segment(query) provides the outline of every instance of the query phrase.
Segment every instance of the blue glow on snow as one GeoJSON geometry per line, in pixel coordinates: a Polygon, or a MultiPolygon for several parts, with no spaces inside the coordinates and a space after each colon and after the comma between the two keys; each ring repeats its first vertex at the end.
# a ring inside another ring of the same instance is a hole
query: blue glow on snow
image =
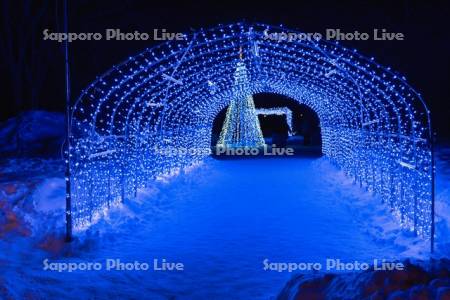
{"type": "Polygon", "coordinates": [[[166,157],[155,152],[155,148],[210,148],[212,122],[219,111],[226,107],[239,91],[245,96],[263,92],[282,94],[312,108],[319,115],[324,154],[335,161],[348,175],[381,197],[390,207],[401,225],[426,238],[431,236],[433,174],[431,151],[431,130],[429,112],[419,94],[411,88],[403,77],[352,50],[324,40],[271,40],[263,32],[296,32],[285,28],[259,24],[236,23],[198,31],[187,35],[186,40],[168,42],[146,50],[116,66],[101,76],[84,91],[73,107],[70,159],[73,203],[72,212],[75,228],[88,227],[99,213],[118,202],[135,197],[138,189],[149,185],[155,178],[176,173],[203,160],[206,155],[202,153],[166,157]],[[236,86],[235,72],[237,63],[245,64],[249,79],[236,86]]]}
{"type": "MultiPolygon", "coordinates": [[[[362,210],[351,209],[366,193],[356,185],[350,185],[350,189],[335,181],[338,177],[346,178],[325,159],[309,158],[273,158],[263,159],[218,161],[209,159],[201,166],[184,175],[172,178],[169,183],[160,181],[139,193],[137,199],[126,201],[122,209],[111,209],[109,217],[100,220],[79,237],[81,241],[74,242],[72,254],[63,256],[58,254],[53,257],[29,244],[34,238],[16,239],[12,244],[7,240],[0,240],[2,260],[10,262],[1,268],[7,289],[20,299],[27,293],[38,298],[51,299],[161,299],[208,299],[267,300],[275,297],[290,278],[293,273],[263,270],[263,260],[267,258],[272,262],[325,262],[325,258],[340,259],[346,262],[370,262],[374,259],[401,259],[406,249],[392,242],[399,237],[398,233],[387,237],[370,233],[373,228],[382,224],[365,224],[366,214],[375,214],[373,207],[379,204],[376,198],[368,197],[368,203],[377,203],[362,210]],[[106,258],[119,259],[123,262],[150,262],[155,259],[184,263],[186,269],[182,272],[134,271],[77,271],[73,273],[44,271],[42,261],[47,258],[52,262],[104,262],[106,258]]],[[[64,192],[64,187],[60,186],[60,197],[64,192]]],[[[44,223],[49,220],[38,220],[44,223]]]]}

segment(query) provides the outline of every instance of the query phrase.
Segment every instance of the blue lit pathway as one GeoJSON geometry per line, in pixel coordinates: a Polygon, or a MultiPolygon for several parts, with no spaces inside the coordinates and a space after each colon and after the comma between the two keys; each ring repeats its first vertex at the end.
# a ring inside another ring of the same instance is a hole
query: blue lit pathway
{"type": "MultiPolygon", "coordinates": [[[[99,245],[82,253],[82,259],[99,258],[119,258],[125,261],[150,261],[156,258],[185,263],[185,272],[100,272],[65,276],[65,280],[76,288],[78,295],[94,295],[100,299],[126,298],[169,299],[270,299],[278,293],[291,275],[263,270],[263,260],[267,258],[271,261],[286,262],[324,262],[324,258],[340,258],[347,261],[389,258],[396,254],[396,250],[388,244],[379,245],[354,221],[354,217],[343,202],[347,200],[345,194],[330,187],[323,179],[325,175],[317,165],[317,158],[264,159],[219,161],[211,159],[202,167],[193,170],[190,174],[173,179],[169,184],[158,184],[158,192],[150,196],[140,196],[147,201],[133,208],[137,213],[136,219],[120,224],[113,230],[107,229],[99,245]],[[92,283],[98,287],[88,288],[92,283]]],[[[56,275],[54,280],[63,280],[61,276],[56,275]]]]}

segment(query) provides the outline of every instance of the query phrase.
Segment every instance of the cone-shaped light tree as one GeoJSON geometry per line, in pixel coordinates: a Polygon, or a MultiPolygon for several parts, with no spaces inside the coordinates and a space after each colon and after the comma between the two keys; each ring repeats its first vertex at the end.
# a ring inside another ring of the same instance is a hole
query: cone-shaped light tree
{"type": "Polygon", "coordinates": [[[242,60],[242,51],[241,54],[241,59],[237,64],[234,76],[234,83],[235,87],[234,99],[232,99],[228,108],[223,126],[220,135],[217,147],[230,148],[258,148],[265,145],[254,103],[252,95],[246,87],[248,87],[248,72],[244,62],[242,60]]]}

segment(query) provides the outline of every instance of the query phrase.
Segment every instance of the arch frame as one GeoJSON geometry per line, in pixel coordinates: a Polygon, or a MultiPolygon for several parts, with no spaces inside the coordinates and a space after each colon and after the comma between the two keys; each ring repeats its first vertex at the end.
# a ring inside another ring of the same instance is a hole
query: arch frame
{"type": "Polygon", "coordinates": [[[72,208],[75,228],[86,228],[102,215],[111,205],[135,196],[138,190],[160,176],[169,176],[203,160],[207,152],[167,156],[157,151],[167,148],[209,148],[211,127],[216,112],[227,106],[231,99],[241,92],[254,94],[264,92],[283,94],[311,107],[319,116],[322,133],[324,154],[334,161],[350,176],[369,190],[379,194],[383,202],[391,208],[402,226],[426,238],[433,238],[434,222],[434,162],[430,112],[421,96],[406,81],[404,77],[353,50],[343,47],[338,43],[322,40],[270,40],[266,32],[301,32],[280,27],[257,23],[234,23],[188,33],[184,41],[163,43],[129,58],[100,76],[82,92],[72,108],[72,119],[70,160],[73,203],[72,208]],[[237,91],[233,86],[233,74],[242,50],[250,79],[245,91],[237,91]]]}

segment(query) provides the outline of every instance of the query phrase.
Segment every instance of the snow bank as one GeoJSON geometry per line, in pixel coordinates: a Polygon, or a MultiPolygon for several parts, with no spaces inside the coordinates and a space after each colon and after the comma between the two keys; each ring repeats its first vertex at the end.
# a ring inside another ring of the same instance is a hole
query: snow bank
{"type": "Polygon", "coordinates": [[[0,156],[34,155],[55,155],[59,154],[62,143],[64,139],[64,114],[44,111],[29,111],[23,113],[16,117],[9,119],[5,122],[0,124],[0,156]]]}
{"type": "Polygon", "coordinates": [[[360,227],[365,229],[372,239],[378,242],[394,244],[399,250],[401,258],[406,259],[411,257],[425,259],[429,256],[430,242],[415,236],[413,233],[401,228],[387,206],[383,205],[380,199],[374,194],[368,191],[364,186],[360,188],[359,184],[355,184],[351,178],[338,169],[328,159],[324,158],[316,161],[317,167],[323,175],[323,179],[337,193],[336,201],[340,201],[352,214],[354,218],[354,222],[360,227]]]}
{"type": "Polygon", "coordinates": [[[332,186],[345,186],[345,194],[340,198],[359,199],[355,202],[348,203],[348,208],[354,211],[355,220],[375,238],[388,240],[403,248],[402,257],[416,259],[413,264],[408,260],[404,263],[407,267],[405,271],[373,271],[334,274],[330,273],[314,274],[297,274],[285,285],[277,300],[306,299],[450,299],[450,236],[450,146],[441,144],[436,150],[436,201],[435,205],[436,221],[436,249],[433,258],[429,259],[430,255],[428,242],[414,237],[400,228],[394,219],[376,197],[353,183],[343,172],[333,172],[333,166],[326,160],[319,160],[317,163],[323,174],[334,174],[323,178],[332,186]],[[346,197],[351,194],[358,197],[346,197]]]}
{"type": "Polygon", "coordinates": [[[32,196],[33,203],[36,211],[42,213],[50,213],[63,210],[65,209],[65,180],[62,178],[47,178],[37,186],[32,196]]]}
{"type": "Polygon", "coordinates": [[[436,224],[436,241],[437,255],[439,256],[450,257],[450,144],[444,144],[438,146],[436,149],[436,200],[435,204],[436,224]]]}

